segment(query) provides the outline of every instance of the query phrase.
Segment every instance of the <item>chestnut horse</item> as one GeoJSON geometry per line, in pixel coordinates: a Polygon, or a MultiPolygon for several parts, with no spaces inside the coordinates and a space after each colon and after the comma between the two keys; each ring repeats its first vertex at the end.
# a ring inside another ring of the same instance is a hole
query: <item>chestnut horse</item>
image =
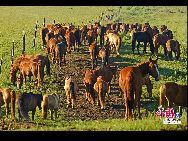
{"type": "Polygon", "coordinates": [[[177,83],[173,82],[167,82],[165,83],[161,86],[159,90],[160,90],[160,103],[158,104],[162,105],[163,109],[165,106],[165,102],[167,98],[168,101],[168,107],[171,108],[173,104],[179,106],[179,111],[181,115],[182,113],[182,107],[187,107],[187,85],[178,85],[177,83]]]}
{"type": "Polygon", "coordinates": [[[72,77],[66,77],[65,81],[65,85],[64,88],[66,93],[68,108],[71,103],[72,103],[72,107],[73,109],[76,101],[76,93],[78,90],[78,84],[72,80],[72,77]]]}
{"type": "Polygon", "coordinates": [[[179,59],[180,55],[180,45],[178,41],[177,40],[173,40],[171,39],[167,41],[166,44],[167,51],[169,60],[172,60],[172,50],[174,53],[177,61],[179,59]]]}
{"type": "Polygon", "coordinates": [[[93,104],[95,103],[95,95],[93,87],[97,80],[97,76],[90,70],[86,70],[85,75],[83,82],[85,87],[85,89],[86,95],[85,93],[86,97],[86,101],[87,100],[93,104]]]}
{"type": "Polygon", "coordinates": [[[94,85],[95,95],[97,98],[97,104],[100,105],[101,109],[102,109],[106,108],[104,107],[105,97],[106,93],[108,96],[107,92],[108,94],[108,85],[102,78],[102,76],[99,76],[97,79],[97,81],[94,85]]]}
{"type": "Polygon", "coordinates": [[[110,50],[109,45],[104,45],[106,46],[103,46],[99,52],[99,56],[102,60],[102,64],[101,62],[103,68],[104,66],[108,65],[108,62],[110,54],[110,50]]]}
{"type": "Polygon", "coordinates": [[[148,61],[138,64],[135,66],[130,66],[123,68],[120,72],[119,81],[119,85],[121,89],[124,93],[125,105],[126,109],[125,116],[126,121],[128,119],[132,120],[133,115],[132,116],[132,111],[133,109],[133,114],[137,104],[138,106],[138,114],[139,118],[141,118],[140,113],[140,100],[142,92],[142,85],[144,85],[144,82],[145,76],[149,74],[150,75],[155,78],[156,81],[159,81],[160,77],[160,74],[159,74],[157,62],[158,58],[156,60],[152,60],[151,57],[150,57],[148,61]]]}
{"type": "Polygon", "coordinates": [[[99,47],[96,42],[93,42],[89,47],[89,49],[91,61],[92,70],[94,69],[94,65],[95,63],[97,68],[97,60],[99,53],[99,47]]]}
{"type": "Polygon", "coordinates": [[[37,105],[40,111],[42,109],[41,107],[41,103],[43,99],[42,94],[33,94],[32,92],[28,93],[24,92],[23,93],[19,93],[19,94],[16,98],[16,104],[18,108],[19,118],[19,120],[23,118],[26,120],[30,120],[28,113],[30,111],[32,111],[32,120],[34,120],[34,117],[36,110],[37,105]]]}
{"type": "Polygon", "coordinates": [[[57,113],[59,105],[60,99],[59,101],[59,96],[56,94],[45,94],[44,96],[43,94],[42,109],[42,120],[46,119],[47,117],[47,110],[50,109],[50,119],[53,120],[53,109],[55,112],[55,119],[57,119],[57,113]]]}
{"type": "Polygon", "coordinates": [[[6,116],[8,119],[9,107],[9,103],[11,103],[11,116],[14,121],[15,117],[15,107],[16,95],[14,91],[10,88],[6,88],[4,89],[0,89],[0,120],[1,118],[1,107],[4,103],[5,104],[6,110],[6,116]]]}

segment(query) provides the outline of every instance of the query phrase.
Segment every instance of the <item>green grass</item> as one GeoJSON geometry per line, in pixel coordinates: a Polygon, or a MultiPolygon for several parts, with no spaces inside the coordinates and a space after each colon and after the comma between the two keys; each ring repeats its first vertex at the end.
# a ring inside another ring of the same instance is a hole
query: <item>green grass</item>
{"type": "MultiPolygon", "coordinates": [[[[56,121],[46,120],[41,122],[41,111],[37,110],[35,119],[32,123],[42,124],[47,125],[28,129],[22,128],[18,130],[69,130],[116,131],[125,130],[123,131],[164,130],[187,130],[187,113],[184,109],[181,125],[163,125],[162,121],[157,117],[154,114],[158,107],[159,89],[162,84],[168,81],[173,81],[179,84],[187,84],[187,7],[183,6],[122,6],[122,8],[119,16],[113,20],[114,22],[131,23],[139,23],[144,24],[145,22],[149,22],[151,26],[157,26],[158,28],[163,24],[167,25],[168,29],[172,30],[175,39],[179,41],[181,45],[181,58],[177,61],[166,61],[163,55],[163,48],[159,47],[159,58],[158,63],[161,80],[157,82],[150,76],[151,80],[154,85],[153,97],[149,99],[155,102],[144,106],[141,112],[147,109],[149,112],[149,116],[145,119],[133,121],[126,121],[123,119],[111,119],[87,121],[67,121],[64,117],[66,110],[62,108],[59,112],[60,116],[56,121]]],[[[25,54],[34,54],[39,53],[44,55],[43,49],[41,48],[39,30],[43,22],[43,17],[46,17],[46,25],[52,24],[55,18],[56,22],[67,23],[72,23],[76,25],[82,25],[82,22],[88,24],[90,20],[96,21],[96,17],[101,16],[102,12],[109,15],[118,10],[118,6],[77,6],[64,6],[66,7],[56,6],[43,7],[39,6],[35,7],[30,6],[24,7],[13,6],[9,7],[1,6],[0,9],[1,14],[0,19],[0,58],[3,58],[2,72],[0,75],[0,88],[10,87],[17,93],[26,90],[16,88],[15,86],[11,85],[9,77],[10,65],[10,52],[12,48],[12,41],[15,40],[15,53],[14,60],[22,53],[22,30],[24,27],[26,38],[26,50],[25,54]],[[34,32],[34,27],[37,20],[39,28],[37,30],[36,47],[32,49],[34,32]]],[[[121,57],[115,60],[120,69],[121,68],[139,63],[147,60],[151,54],[148,47],[147,48],[148,55],[131,55],[131,44],[129,32],[126,36],[120,34],[122,37],[122,45],[120,52],[121,57]]],[[[49,83],[47,93],[51,93],[54,92],[62,96],[62,89],[58,85],[54,85],[49,79],[49,83]]],[[[143,89],[142,100],[147,98],[146,89],[144,85],[143,89]]],[[[5,107],[2,105],[2,116],[5,117],[5,107]]],[[[38,91],[34,88],[33,93],[40,93],[44,94],[42,90],[38,91]]],[[[143,45],[141,45],[140,51],[142,54],[143,45]]],[[[53,75],[51,79],[56,79],[53,75]]],[[[177,105],[173,107],[177,109],[177,105]]],[[[18,117],[17,112],[15,117],[18,117]]],[[[44,78],[46,81],[47,77],[44,78]]]]}

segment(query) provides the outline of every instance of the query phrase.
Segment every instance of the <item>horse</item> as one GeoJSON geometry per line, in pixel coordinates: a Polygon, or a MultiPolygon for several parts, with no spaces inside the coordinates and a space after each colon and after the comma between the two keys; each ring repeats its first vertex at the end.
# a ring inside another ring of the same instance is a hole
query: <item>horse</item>
{"type": "MultiPolygon", "coordinates": [[[[120,89],[124,92],[125,106],[126,109],[125,116],[126,121],[127,119],[132,120],[133,116],[132,114],[132,110],[133,110],[133,114],[136,107],[136,103],[138,106],[138,114],[139,118],[141,118],[140,113],[140,100],[142,92],[142,86],[144,83],[145,76],[149,74],[150,75],[155,78],[155,81],[159,81],[160,79],[160,74],[159,74],[157,62],[158,58],[156,60],[152,60],[151,57],[150,57],[148,61],[138,64],[134,66],[129,66],[124,68],[120,71],[119,80],[119,85],[120,89]]],[[[134,117],[135,119],[135,114],[134,117]]]]}
{"type": "Polygon", "coordinates": [[[55,58],[56,62],[60,65],[58,66],[61,66],[62,59],[63,57],[64,63],[63,61],[64,65],[66,61],[65,58],[67,50],[67,45],[66,44],[61,42],[61,43],[56,44],[55,47],[55,58]]]}
{"type": "Polygon", "coordinates": [[[58,95],[54,93],[55,94],[47,94],[43,95],[42,108],[42,120],[46,119],[47,117],[47,110],[50,109],[50,119],[53,120],[53,109],[55,112],[55,119],[57,119],[57,113],[59,105],[60,100],[58,95]]]}
{"type": "Polygon", "coordinates": [[[93,72],[97,77],[102,76],[102,79],[107,83],[108,87],[108,92],[107,95],[108,93],[107,97],[109,100],[109,95],[111,92],[111,82],[113,78],[115,78],[117,70],[117,67],[115,66],[108,66],[94,70],[94,72],[93,72]]]}
{"type": "Polygon", "coordinates": [[[23,120],[29,121],[30,119],[28,113],[30,111],[32,111],[32,120],[34,120],[34,117],[36,110],[37,105],[40,111],[42,109],[41,106],[41,102],[43,99],[42,94],[33,94],[32,92],[26,93],[27,92],[22,92],[18,94],[16,98],[16,104],[18,108],[19,118],[20,121],[23,117],[25,119],[23,120]]]}
{"type": "Polygon", "coordinates": [[[70,31],[69,30],[68,28],[66,31],[66,33],[64,37],[66,38],[67,46],[67,52],[70,53],[71,53],[71,47],[74,46],[74,52],[76,50],[75,45],[75,39],[76,41],[74,33],[70,31]]]}
{"type": "Polygon", "coordinates": [[[42,47],[43,49],[45,45],[46,47],[47,43],[45,39],[46,35],[49,31],[48,28],[44,27],[43,26],[40,30],[41,41],[42,47]]]}
{"type": "Polygon", "coordinates": [[[108,62],[110,54],[110,50],[109,45],[104,45],[106,46],[103,46],[99,52],[99,56],[102,60],[102,63],[101,63],[103,67],[109,64],[108,63],[108,62]]]}
{"type": "Polygon", "coordinates": [[[99,76],[97,79],[97,81],[94,85],[95,95],[97,98],[97,103],[99,106],[99,100],[100,102],[100,108],[102,109],[106,108],[104,107],[105,97],[106,93],[108,93],[108,85],[102,78],[102,76],[99,76]]]}
{"type": "Polygon", "coordinates": [[[180,85],[174,82],[167,82],[163,84],[162,85],[159,90],[160,92],[160,97],[159,102],[160,100],[159,104],[162,105],[163,109],[165,106],[165,101],[168,100],[168,107],[171,108],[173,104],[179,106],[179,113],[182,114],[182,107],[186,107],[187,109],[187,85],[180,85]]]}
{"type": "Polygon", "coordinates": [[[139,49],[140,42],[144,42],[144,48],[143,53],[147,53],[146,50],[146,46],[148,41],[150,45],[150,50],[152,54],[154,53],[154,49],[153,42],[151,35],[146,31],[137,31],[139,32],[135,32],[133,33],[132,31],[131,41],[132,39],[132,52],[134,55],[135,44],[136,46],[136,41],[138,42],[137,47],[138,54],[140,54],[139,49]]]}
{"type": "Polygon", "coordinates": [[[90,70],[86,70],[85,75],[83,82],[85,87],[85,92],[86,100],[87,100],[93,104],[95,103],[95,93],[93,87],[97,80],[97,76],[90,70]]]}
{"type": "Polygon", "coordinates": [[[8,119],[9,107],[9,103],[11,103],[11,117],[14,121],[15,119],[15,107],[16,95],[14,91],[15,90],[13,90],[10,88],[3,88],[5,89],[0,89],[0,120],[1,118],[1,107],[4,103],[5,104],[6,110],[6,116],[8,119]]]}
{"type": "Polygon", "coordinates": [[[177,40],[173,40],[171,39],[167,41],[166,44],[167,52],[169,60],[172,60],[172,50],[174,53],[177,61],[179,59],[180,55],[180,45],[178,41],[177,40]]]}
{"type": "Polygon", "coordinates": [[[111,52],[113,55],[114,50],[114,47],[116,47],[116,51],[117,55],[116,57],[120,56],[119,55],[119,50],[121,46],[121,38],[119,34],[117,33],[109,33],[103,37],[105,38],[105,41],[109,43],[111,47],[111,52]]]}
{"type": "Polygon", "coordinates": [[[88,40],[89,46],[94,42],[96,41],[97,37],[97,33],[92,29],[91,29],[87,31],[86,38],[88,40]]]}
{"type": "Polygon", "coordinates": [[[158,53],[158,49],[160,46],[161,44],[164,48],[164,55],[167,56],[166,42],[171,39],[165,34],[156,34],[154,37],[154,41],[153,39],[154,43],[154,53],[157,57],[158,53]]]}
{"type": "Polygon", "coordinates": [[[23,79],[24,81],[24,88],[26,88],[26,76],[30,77],[29,78],[29,82],[31,83],[31,76],[35,77],[34,78],[34,82],[39,84],[36,86],[38,87],[40,83],[40,80],[43,80],[43,76],[45,75],[41,74],[40,65],[41,67],[41,61],[38,63],[32,61],[30,62],[23,62],[21,63],[19,69],[20,67],[20,73],[17,79],[17,88],[21,88],[20,87],[22,84],[23,79]],[[38,75],[38,80],[37,78],[38,75]]]}
{"type": "Polygon", "coordinates": [[[93,42],[89,47],[89,49],[91,61],[92,70],[94,70],[94,65],[96,62],[96,68],[97,66],[97,60],[99,53],[99,47],[96,42],[93,42]]]}
{"type": "MultiPolygon", "coordinates": [[[[16,81],[16,74],[19,69],[19,67],[22,61],[23,62],[30,62],[32,61],[38,63],[40,60],[41,62],[41,66],[43,69],[40,69],[44,71],[44,68],[46,65],[46,73],[50,78],[50,62],[48,58],[48,56],[43,56],[39,54],[32,55],[28,55],[22,54],[21,56],[17,58],[11,66],[10,73],[10,79],[13,84],[14,85],[16,81]]],[[[41,73],[44,75],[44,72],[41,73]]]]}
{"type": "Polygon", "coordinates": [[[66,93],[68,108],[69,106],[72,102],[72,107],[73,109],[76,101],[76,93],[78,90],[78,84],[72,80],[72,77],[66,77],[65,80],[65,84],[64,88],[66,93]]]}

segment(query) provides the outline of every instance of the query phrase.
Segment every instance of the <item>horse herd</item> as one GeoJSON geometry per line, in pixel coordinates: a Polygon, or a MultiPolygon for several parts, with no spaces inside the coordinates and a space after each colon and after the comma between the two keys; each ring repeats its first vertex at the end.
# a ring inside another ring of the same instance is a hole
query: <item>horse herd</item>
{"type": "MultiPolygon", "coordinates": [[[[79,47],[82,45],[86,47],[86,43],[88,43],[91,62],[91,69],[86,70],[83,80],[85,88],[85,99],[94,104],[96,100],[101,109],[105,109],[105,98],[109,99],[109,95],[111,92],[111,81],[116,78],[117,66],[110,66],[108,62],[110,55],[114,53],[114,48],[116,48],[117,57],[120,57],[119,50],[121,46],[122,38],[118,32],[125,34],[130,32],[132,44],[132,53],[134,54],[135,45],[137,40],[137,50],[139,55],[139,48],[140,42],[144,42],[144,48],[143,53],[147,53],[145,48],[148,42],[150,45],[150,50],[152,54],[158,55],[158,49],[161,44],[164,48],[164,55],[168,55],[169,59],[172,60],[172,50],[175,54],[177,60],[180,56],[180,46],[179,42],[173,39],[172,31],[167,29],[167,26],[163,25],[161,27],[161,35],[156,26],[150,27],[149,23],[145,23],[143,26],[140,24],[124,24],[122,23],[106,24],[102,27],[99,22],[95,22],[94,25],[84,25],[76,29],[74,25],[68,24],[58,24],[48,25],[40,29],[41,41],[42,47],[46,53],[45,57],[39,54],[31,55],[27,55],[23,54],[15,60],[10,69],[10,79],[13,84],[17,81],[17,88],[20,88],[24,83],[24,87],[26,90],[26,77],[27,75],[31,86],[31,76],[34,76],[34,82],[39,88],[42,84],[45,73],[49,78],[50,76],[50,58],[52,63],[56,63],[61,66],[62,64],[62,58],[64,65],[66,61],[65,59],[66,53],[71,53],[73,47],[74,51],[79,51],[79,47]],[[101,68],[97,68],[97,59],[98,57],[102,58],[101,68]],[[97,41],[98,36],[101,38],[98,46],[97,41]],[[16,75],[19,70],[19,76],[16,75]],[[46,68],[46,73],[44,71],[46,68]]],[[[156,81],[160,81],[160,75],[157,64],[158,58],[153,60],[151,57],[146,61],[134,66],[128,66],[120,70],[119,79],[119,87],[120,93],[124,92],[125,106],[126,110],[125,114],[125,118],[130,120],[134,117],[133,114],[137,105],[138,111],[138,117],[141,118],[140,113],[140,100],[142,92],[142,85],[146,85],[149,95],[152,96],[152,92],[153,86],[149,77],[150,74],[156,81]]],[[[33,121],[37,105],[42,111],[42,119],[47,119],[47,111],[49,108],[51,112],[50,116],[53,120],[53,111],[55,111],[55,118],[57,118],[57,112],[59,105],[60,99],[57,94],[44,94],[46,95],[22,92],[17,95],[15,93],[11,88],[0,89],[0,115],[1,113],[1,106],[5,103],[6,111],[6,115],[8,118],[9,108],[9,103],[11,103],[11,115],[12,119],[15,119],[15,102],[18,108],[19,119],[29,120],[28,111],[32,111],[32,119],[33,121]]],[[[180,113],[182,106],[187,108],[187,85],[179,85],[173,82],[167,82],[160,87],[160,105],[165,106],[165,99],[167,98],[169,108],[174,104],[180,106],[180,113]]],[[[76,94],[79,88],[77,82],[75,82],[73,76],[69,76],[65,78],[65,84],[64,88],[67,99],[67,105],[73,108],[75,107],[76,99],[76,94]]]]}

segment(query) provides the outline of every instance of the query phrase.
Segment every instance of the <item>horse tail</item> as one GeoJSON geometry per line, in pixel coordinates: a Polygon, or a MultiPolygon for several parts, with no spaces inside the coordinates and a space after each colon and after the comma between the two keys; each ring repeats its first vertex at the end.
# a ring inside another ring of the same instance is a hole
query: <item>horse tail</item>
{"type": "Polygon", "coordinates": [[[46,119],[47,117],[48,101],[48,97],[46,96],[44,96],[42,103],[42,120],[46,119]]]}
{"type": "Polygon", "coordinates": [[[48,57],[49,56],[45,56],[45,61],[46,69],[46,73],[49,77],[50,75],[50,61],[48,57]]]}
{"type": "Polygon", "coordinates": [[[126,90],[127,96],[126,95],[127,99],[128,107],[131,109],[133,109],[134,97],[134,85],[133,78],[131,77],[129,77],[129,83],[128,81],[126,90]]]}
{"type": "Polygon", "coordinates": [[[12,90],[10,94],[11,94],[11,111],[12,119],[15,119],[15,107],[16,95],[14,91],[12,90]]]}
{"type": "Polygon", "coordinates": [[[166,85],[162,85],[160,88],[160,98],[159,105],[162,105],[163,108],[165,106],[165,102],[166,90],[166,85]]]}
{"type": "Polygon", "coordinates": [[[72,82],[70,82],[70,92],[71,98],[76,99],[75,94],[74,87],[74,83],[72,82]]]}
{"type": "Polygon", "coordinates": [[[25,108],[24,97],[24,93],[23,93],[18,100],[17,105],[18,103],[18,108],[20,111],[20,113],[25,120],[30,120],[27,112],[25,108]]]}

